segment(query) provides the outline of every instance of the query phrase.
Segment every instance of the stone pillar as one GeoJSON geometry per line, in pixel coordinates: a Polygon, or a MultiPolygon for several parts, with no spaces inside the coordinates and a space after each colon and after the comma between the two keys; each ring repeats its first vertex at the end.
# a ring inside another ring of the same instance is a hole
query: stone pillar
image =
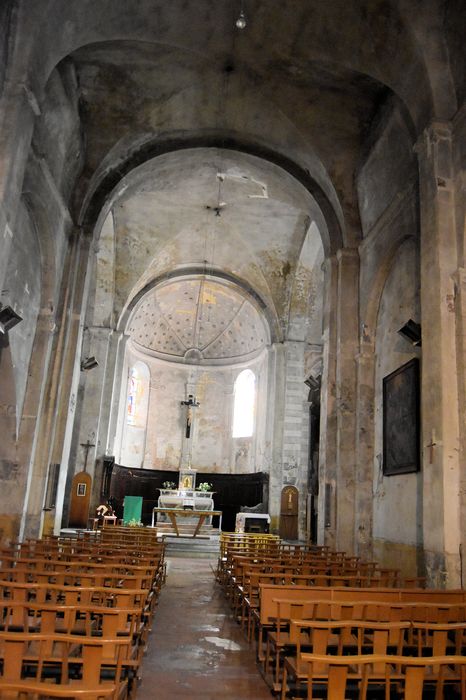
{"type": "Polygon", "coordinates": [[[268,406],[273,408],[269,412],[269,418],[267,428],[267,440],[270,446],[271,458],[269,489],[269,513],[271,517],[271,528],[272,532],[278,532],[282,481],[283,431],[285,399],[285,346],[281,343],[273,343],[269,353],[269,369],[268,374],[272,379],[269,384],[268,401],[268,406]]]}
{"type": "Polygon", "coordinates": [[[57,495],[57,506],[55,515],[54,532],[58,534],[62,525],[62,517],[66,519],[68,500],[65,505],[65,496],[69,490],[74,471],[73,459],[77,453],[72,451],[72,441],[79,433],[79,417],[76,410],[79,398],[80,368],[83,327],[83,311],[86,306],[90,279],[88,263],[91,237],[81,231],[76,244],[76,255],[72,269],[73,276],[70,282],[70,291],[68,321],[60,363],[57,368],[59,384],[55,407],[57,421],[52,442],[51,461],[61,464],[57,495]]]}
{"type": "Polygon", "coordinates": [[[20,434],[22,438],[19,446],[23,456],[23,463],[28,465],[27,478],[23,495],[22,515],[19,539],[23,539],[25,528],[27,523],[29,533],[38,535],[40,530],[41,513],[38,509],[35,513],[28,513],[28,505],[31,488],[42,493],[46,486],[47,474],[45,469],[41,471],[42,481],[37,472],[33,483],[34,469],[34,457],[38,442],[38,430],[46,400],[46,393],[47,379],[56,330],[53,314],[49,308],[42,308],[38,318],[33,351],[34,361],[31,365],[25,404],[29,407],[27,414],[23,416],[20,434]]]}
{"type": "Polygon", "coordinates": [[[233,445],[232,432],[232,428],[234,401],[234,384],[231,380],[225,382],[224,393],[224,421],[223,419],[224,430],[221,437],[222,441],[222,447],[221,470],[225,472],[234,473],[233,445]]]}
{"type": "Polygon", "coordinates": [[[457,325],[458,380],[459,402],[459,462],[460,466],[459,483],[459,512],[460,525],[459,529],[462,565],[460,572],[460,585],[463,589],[466,579],[465,565],[466,547],[466,441],[466,268],[460,268],[455,275],[455,309],[457,325]]]}
{"type": "Polygon", "coordinates": [[[351,553],[355,550],[354,530],[355,516],[356,446],[356,407],[357,395],[356,372],[356,357],[358,352],[359,332],[359,255],[356,249],[342,249],[337,253],[338,275],[337,308],[336,369],[337,438],[336,491],[336,545],[338,549],[351,553]]]}
{"type": "Polygon", "coordinates": [[[321,408],[319,462],[318,530],[318,544],[325,544],[334,549],[336,542],[336,508],[335,497],[336,475],[337,422],[336,399],[336,320],[337,298],[337,259],[333,257],[327,259],[324,264],[323,342],[323,361],[321,395],[321,408]]]}
{"type": "Polygon", "coordinates": [[[421,274],[422,374],[422,402],[421,406],[422,426],[423,476],[423,530],[426,567],[429,584],[436,586],[458,586],[460,582],[459,569],[460,524],[459,509],[459,429],[455,308],[453,276],[457,268],[457,245],[455,225],[455,204],[452,153],[452,132],[450,123],[433,123],[424,133],[417,145],[420,174],[421,274]]]}
{"type": "Polygon", "coordinates": [[[362,341],[361,351],[357,357],[357,405],[355,492],[355,526],[354,530],[355,546],[355,553],[367,560],[372,560],[373,504],[373,471],[374,449],[374,391],[375,357],[373,344],[362,341]]]}
{"type": "Polygon", "coordinates": [[[453,120],[453,155],[456,175],[455,180],[455,193],[456,205],[455,209],[459,267],[455,279],[455,290],[456,296],[455,307],[457,327],[457,340],[459,403],[459,436],[460,440],[459,451],[460,477],[460,523],[462,570],[461,587],[463,588],[466,582],[466,456],[466,147],[466,104],[465,102],[453,120]]]}
{"type": "Polygon", "coordinates": [[[112,388],[110,404],[110,413],[108,431],[107,452],[115,456],[117,461],[121,453],[121,443],[122,437],[124,416],[125,412],[122,407],[122,403],[125,404],[127,388],[127,373],[124,373],[126,357],[126,348],[129,337],[122,332],[118,332],[115,336],[116,349],[112,388]]]}
{"type": "Polygon", "coordinates": [[[305,384],[304,357],[305,343],[301,341],[290,341],[285,341],[285,401],[283,419],[282,486],[289,484],[296,486],[299,492],[299,514],[298,531],[300,539],[304,539],[306,531],[307,486],[308,468],[309,433],[309,411],[307,400],[308,389],[305,384]]]}
{"type": "Polygon", "coordinates": [[[102,459],[107,450],[110,418],[112,388],[118,345],[119,334],[108,327],[93,327],[87,329],[87,339],[79,358],[79,363],[87,356],[95,356],[98,362],[98,366],[80,373],[80,392],[83,398],[80,408],[79,432],[74,449],[76,456],[74,460],[74,473],[82,471],[85,463],[85,451],[82,445],[88,441],[95,446],[89,449],[87,463],[87,471],[93,479],[92,496],[90,506],[91,513],[100,500],[102,459]]]}

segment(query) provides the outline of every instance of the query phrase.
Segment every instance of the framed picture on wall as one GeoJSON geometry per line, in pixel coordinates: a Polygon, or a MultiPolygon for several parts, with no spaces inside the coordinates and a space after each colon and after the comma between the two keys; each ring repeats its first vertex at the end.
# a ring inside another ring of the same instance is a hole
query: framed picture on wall
{"type": "Polygon", "coordinates": [[[419,360],[414,358],[387,376],[383,380],[383,475],[388,476],[415,472],[420,469],[420,395],[419,360]]]}

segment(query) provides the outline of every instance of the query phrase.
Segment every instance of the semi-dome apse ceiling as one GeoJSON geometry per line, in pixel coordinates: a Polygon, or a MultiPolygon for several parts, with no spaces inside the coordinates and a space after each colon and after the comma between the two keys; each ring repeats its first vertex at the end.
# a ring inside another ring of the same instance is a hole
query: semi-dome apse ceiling
{"type": "Polygon", "coordinates": [[[128,326],[128,333],[134,345],[139,351],[162,359],[193,364],[233,364],[255,358],[269,341],[269,333],[265,321],[253,302],[242,289],[225,281],[206,276],[176,278],[149,291],[136,307],[128,326]]]}

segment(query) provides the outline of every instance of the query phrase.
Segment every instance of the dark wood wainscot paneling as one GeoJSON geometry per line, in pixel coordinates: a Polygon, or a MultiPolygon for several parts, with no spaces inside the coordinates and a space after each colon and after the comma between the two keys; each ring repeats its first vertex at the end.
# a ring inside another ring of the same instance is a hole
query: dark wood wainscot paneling
{"type": "MultiPolygon", "coordinates": [[[[236,514],[240,511],[242,506],[254,506],[264,501],[268,479],[268,475],[262,472],[240,475],[216,474],[197,472],[196,479],[198,483],[207,482],[213,485],[214,497],[214,508],[223,512],[222,527],[223,531],[234,531],[236,514]]],[[[143,496],[142,522],[146,525],[151,523],[152,509],[156,506],[160,488],[164,482],[171,481],[178,484],[179,471],[135,469],[115,464],[112,471],[110,487],[110,496],[117,515],[121,519],[123,512],[123,500],[125,495],[138,496],[143,496]]],[[[215,517],[213,524],[217,525],[215,517]]]]}

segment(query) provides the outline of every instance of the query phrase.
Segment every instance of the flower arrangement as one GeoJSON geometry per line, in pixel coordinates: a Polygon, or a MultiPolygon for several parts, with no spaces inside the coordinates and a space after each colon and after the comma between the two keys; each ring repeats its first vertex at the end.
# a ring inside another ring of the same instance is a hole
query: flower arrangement
{"type": "Polygon", "coordinates": [[[207,482],[201,482],[196,488],[197,491],[206,492],[211,492],[212,490],[212,485],[207,482]]]}
{"type": "Polygon", "coordinates": [[[143,527],[143,523],[135,518],[133,518],[127,523],[129,527],[143,527]]]}
{"type": "Polygon", "coordinates": [[[175,483],[170,481],[165,481],[164,483],[163,481],[162,487],[163,489],[174,490],[176,487],[175,483]]]}

